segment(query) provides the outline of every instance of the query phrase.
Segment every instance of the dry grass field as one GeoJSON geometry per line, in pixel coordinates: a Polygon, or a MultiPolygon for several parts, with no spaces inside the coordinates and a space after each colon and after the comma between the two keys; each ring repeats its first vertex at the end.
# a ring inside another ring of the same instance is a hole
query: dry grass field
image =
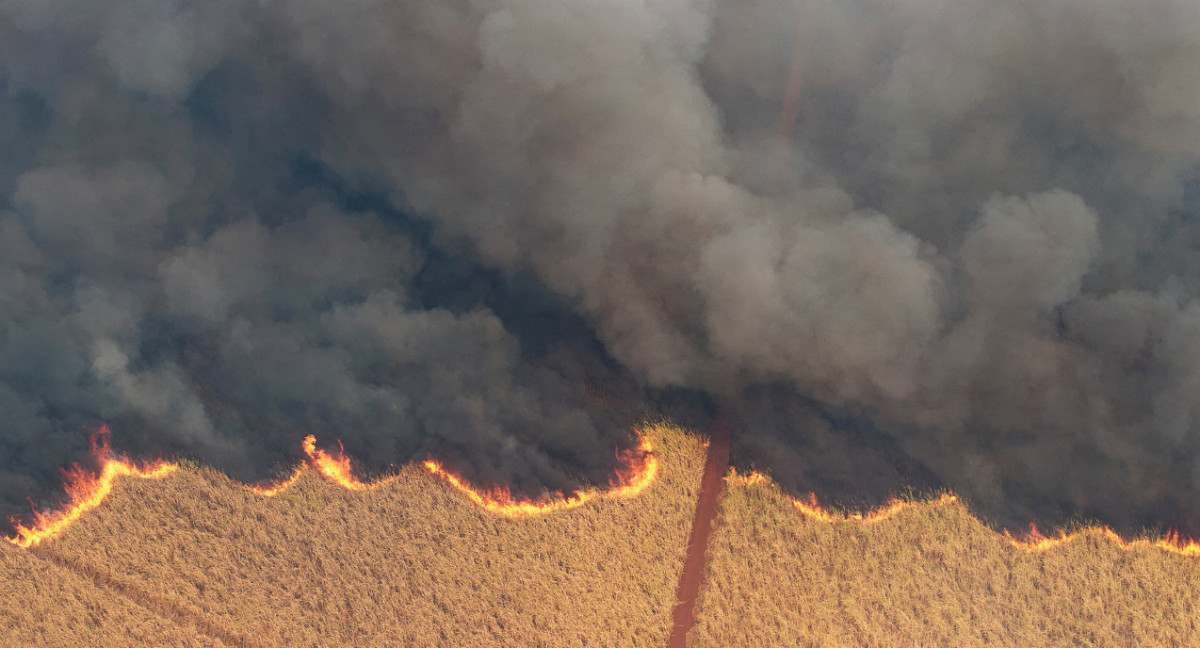
{"type": "Polygon", "coordinates": [[[0,646],[164,646],[224,648],[227,644],[216,638],[198,634],[190,624],[181,624],[123,596],[117,596],[88,577],[30,552],[4,544],[0,549],[0,646]]]}
{"type": "Polygon", "coordinates": [[[486,512],[416,464],[404,468],[396,481],[377,491],[348,492],[308,470],[294,486],[273,498],[261,497],[214,471],[188,466],[161,480],[122,480],[106,503],[77,522],[63,536],[27,550],[0,543],[0,645],[91,646],[547,646],[661,646],[666,643],[677,580],[683,560],[705,453],[699,439],[663,427],[647,431],[662,462],[657,480],[636,499],[600,499],[576,509],[528,519],[506,519],[486,512]]]}
{"type": "MultiPolygon", "coordinates": [[[[662,466],[657,480],[636,499],[596,499],[579,508],[526,519],[507,519],[485,511],[419,465],[406,466],[386,488],[348,492],[310,470],[275,498],[260,497],[215,471],[187,466],[160,480],[122,479],[106,502],[71,526],[63,536],[25,550],[0,542],[0,646],[288,646],[601,647],[665,646],[705,453],[700,439],[663,426],[647,430],[662,466]]],[[[1100,537],[1086,537],[1037,555],[1019,551],[956,503],[907,509],[884,521],[831,523],[806,517],[771,481],[726,487],[710,547],[706,581],[689,646],[699,647],[939,648],[1065,646],[1184,648],[1200,647],[1200,559],[1180,557],[1154,548],[1122,549],[1100,537]]]]}
{"type": "Polygon", "coordinates": [[[1170,554],[1155,548],[1124,550],[1101,537],[1087,536],[1043,553],[1028,554],[1012,547],[1004,537],[981,524],[959,503],[909,509],[870,525],[852,521],[833,524],[804,517],[770,480],[752,485],[727,487],[710,546],[707,580],[689,645],[703,648],[774,647],[869,648],[957,647],[1096,647],[1193,648],[1200,645],[1200,559],[1170,554]]]}

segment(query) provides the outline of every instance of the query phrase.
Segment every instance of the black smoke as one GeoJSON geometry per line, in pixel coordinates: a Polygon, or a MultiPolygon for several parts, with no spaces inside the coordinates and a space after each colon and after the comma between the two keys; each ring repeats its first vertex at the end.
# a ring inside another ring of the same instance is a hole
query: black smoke
{"type": "Polygon", "coordinates": [[[1001,0],[488,1],[0,0],[0,434],[0,501],[11,512],[54,491],[59,466],[86,457],[86,426],[109,422],[119,450],[193,457],[247,480],[269,477],[294,461],[303,435],[342,440],[369,473],[430,453],[449,458],[480,481],[502,481],[529,492],[604,480],[637,417],[665,411],[701,424],[720,402],[737,410],[739,461],[769,469],[791,489],[871,502],[901,488],[952,487],[1001,525],[1089,516],[1130,529],[1161,524],[1200,534],[1200,305],[1200,13],[1190,1],[1001,0]],[[803,79],[792,140],[780,140],[779,115],[788,76],[803,79]]]}

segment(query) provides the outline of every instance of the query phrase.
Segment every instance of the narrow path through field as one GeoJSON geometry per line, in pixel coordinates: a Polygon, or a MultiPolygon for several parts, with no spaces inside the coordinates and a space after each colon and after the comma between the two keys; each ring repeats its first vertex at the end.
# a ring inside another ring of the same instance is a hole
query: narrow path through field
{"type": "Polygon", "coordinates": [[[201,635],[225,645],[242,648],[258,648],[259,644],[240,634],[229,630],[169,600],[145,591],[123,580],[115,577],[85,562],[81,562],[49,549],[41,548],[30,550],[37,557],[70,570],[88,579],[99,587],[124,598],[146,610],[161,617],[165,620],[191,628],[201,635]]]}
{"type": "Polygon", "coordinates": [[[686,648],[687,636],[694,623],[695,607],[704,577],[708,544],[721,492],[724,482],[723,478],[729,462],[731,432],[728,413],[722,411],[715,422],[708,449],[695,516],[677,592],[672,631],[669,639],[668,648],[686,648]]]}

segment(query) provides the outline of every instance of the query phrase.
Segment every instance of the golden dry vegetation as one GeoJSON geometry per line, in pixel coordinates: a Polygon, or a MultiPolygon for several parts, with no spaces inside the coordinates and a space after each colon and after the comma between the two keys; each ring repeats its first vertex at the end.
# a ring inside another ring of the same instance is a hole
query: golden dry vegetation
{"type": "MultiPolygon", "coordinates": [[[[187,467],[162,480],[122,480],[106,503],[73,525],[64,536],[26,551],[0,542],[0,646],[454,646],[665,646],[703,461],[701,440],[663,426],[649,431],[663,466],[658,480],[636,500],[597,500],[579,509],[515,521],[489,514],[416,465],[403,468],[395,482],[377,491],[349,492],[309,472],[277,498],[263,498],[210,469],[187,467]]],[[[1085,538],[1041,554],[1021,553],[958,504],[908,509],[878,524],[820,522],[801,515],[786,494],[770,482],[726,487],[710,548],[706,580],[690,645],[707,648],[799,646],[823,648],[1121,646],[1200,647],[1200,561],[1152,549],[1123,550],[1100,537],[1085,538]]]]}
{"type": "Polygon", "coordinates": [[[906,509],[890,519],[871,524],[822,522],[802,516],[773,482],[726,488],[711,541],[706,583],[689,645],[707,648],[764,647],[877,648],[971,646],[1038,648],[1065,646],[1184,648],[1200,647],[1200,560],[1145,547],[1127,551],[1100,537],[1088,536],[1040,554],[1018,552],[1006,539],[974,518],[962,504],[906,509]]]}
{"type": "Polygon", "coordinates": [[[146,645],[223,648],[227,645],[215,637],[200,635],[188,624],[180,624],[126,597],[116,596],[87,576],[27,551],[14,548],[5,543],[0,549],[0,646],[99,646],[146,645]]]}
{"type": "Polygon", "coordinates": [[[704,458],[703,444],[696,438],[665,427],[647,430],[662,461],[658,479],[635,500],[597,500],[580,508],[543,517],[513,520],[488,514],[415,464],[402,469],[398,481],[378,491],[348,492],[308,472],[293,487],[274,498],[261,498],[215,471],[189,467],[161,480],[123,480],[106,503],[71,527],[64,536],[25,551],[0,542],[4,594],[0,607],[0,645],[97,646],[549,646],[661,646],[666,644],[678,574],[682,565],[704,458]]]}

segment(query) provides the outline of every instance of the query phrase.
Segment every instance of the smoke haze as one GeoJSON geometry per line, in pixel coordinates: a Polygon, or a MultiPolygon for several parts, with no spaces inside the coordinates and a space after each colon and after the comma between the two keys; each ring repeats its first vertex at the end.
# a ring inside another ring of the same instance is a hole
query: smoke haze
{"type": "Polygon", "coordinates": [[[1200,7],[1189,0],[743,0],[349,0],[118,0],[0,0],[0,408],[0,496],[11,511],[57,485],[57,468],[86,454],[85,426],[109,422],[117,448],[197,457],[243,479],[264,479],[295,459],[303,435],[340,440],[373,471],[434,452],[479,479],[531,490],[604,480],[635,416],[675,407],[700,420],[712,402],[734,404],[739,461],[769,469],[789,487],[871,500],[904,485],[951,487],[1002,524],[1088,515],[1126,528],[1162,524],[1200,535],[1200,190],[1200,7]],[[793,122],[779,123],[789,77],[798,81],[793,122]]]}

